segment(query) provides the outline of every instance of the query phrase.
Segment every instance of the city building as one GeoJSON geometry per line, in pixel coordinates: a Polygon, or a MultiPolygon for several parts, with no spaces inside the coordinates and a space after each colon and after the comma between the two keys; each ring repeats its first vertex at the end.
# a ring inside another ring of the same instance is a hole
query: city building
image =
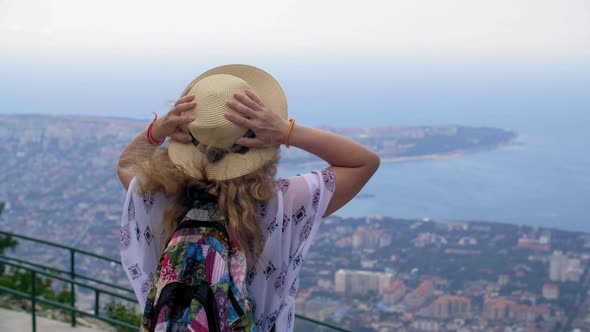
{"type": "Polygon", "coordinates": [[[392,240],[393,238],[391,232],[382,232],[379,237],[379,248],[383,248],[388,247],[392,244],[392,240]]]}
{"type": "Polygon", "coordinates": [[[517,248],[525,248],[537,251],[548,251],[551,249],[550,240],[550,235],[542,235],[538,238],[533,237],[535,236],[525,234],[518,239],[517,248]]]}
{"type": "Polygon", "coordinates": [[[466,297],[445,295],[442,295],[435,300],[433,304],[434,309],[433,316],[436,318],[444,319],[453,318],[468,318],[471,314],[471,299],[466,297]]]}
{"type": "Polygon", "coordinates": [[[509,282],[510,280],[510,276],[506,274],[501,274],[498,278],[498,285],[502,286],[506,286],[509,282]]]}
{"type": "Polygon", "coordinates": [[[502,320],[508,318],[509,311],[510,307],[518,305],[517,303],[511,300],[504,298],[487,298],[484,302],[482,317],[486,319],[493,320],[502,320]]]}
{"type": "Polygon", "coordinates": [[[465,231],[469,230],[469,224],[465,222],[459,221],[442,221],[438,223],[439,227],[443,228],[444,227],[448,231],[465,231]]]}
{"type": "Polygon", "coordinates": [[[388,287],[383,290],[383,303],[389,305],[394,305],[398,303],[404,296],[406,292],[406,288],[404,283],[400,280],[396,280],[388,287]]]}
{"type": "Polygon", "coordinates": [[[551,283],[545,283],[543,287],[542,294],[545,299],[551,300],[555,300],[559,298],[559,287],[557,284],[551,283]]]}
{"type": "Polygon", "coordinates": [[[473,237],[472,237],[466,236],[468,237],[463,237],[459,239],[458,244],[462,246],[473,246],[478,244],[478,240],[473,237]]]}
{"type": "Polygon", "coordinates": [[[340,269],[335,274],[335,291],[340,294],[348,296],[349,295],[364,295],[371,291],[377,294],[381,294],[385,288],[389,287],[394,279],[395,275],[394,273],[364,271],[360,270],[348,270],[340,269]]]}
{"type": "Polygon", "coordinates": [[[484,301],[484,305],[482,315],[483,318],[491,320],[500,320],[523,321],[532,322],[540,317],[547,321],[551,320],[551,307],[519,304],[515,301],[499,297],[501,298],[489,298],[484,301]]]}
{"type": "Polygon", "coordinates": [[[411,326],[412,330],[410,331],[419,332],[435,332],[444,331],[446,330],[441,322],[437,321],[438,320],[426,319],[416,319],[412,322],[411,326]]]}
{"type": "Polygon", "coordinates": [[[430,280],[426,280],[428,281],[423,281],[420,285],[409,294],[405,297],[404,301],[409,308],[416,308],[424,305],[429,300],[430,300],[433,295],[434,289],[434,283],[430,280]]]}
{"type": "Polygon", "coordinates": [[[509,318],[518,321],[526,321],[531,322],[535,320],[540,317],[547,321],[551,319],[551,311],[549,307],[539,306],[516,305],[510,307],[508,315],[509,318]]]}
{"type": "Polygon", "coordinates": [[[377,249],[379,245],[379,233],[373,229],[369,228],[360,228],[353,234],[352,241],[353,248],[358,249],[377,249]]]}
{"type": "Polygon", "coordinates": [[[421,233],[411,242],[413,243],[415,247],[423,247],[429,245],[439,246],[437,247],[443,246],[447,244],[447,242],[446,238],[440,235],[434,233],[426,232],[425,233],[421,233]]]}
{"type": "Polygon", "coordinates": [[[549,260],[549,279],[552,281],[564,282],[568,281],[577,282],[579,281],[583,273],[583,268],[580,259],[576,258],[570,258],[566,255],[559,251],[554,251],[549,260]]]}

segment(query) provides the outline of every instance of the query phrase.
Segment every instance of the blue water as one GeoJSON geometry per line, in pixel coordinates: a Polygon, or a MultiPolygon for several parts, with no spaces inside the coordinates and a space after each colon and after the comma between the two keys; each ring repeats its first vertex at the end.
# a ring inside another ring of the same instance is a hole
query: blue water
{"type": "MultiPolygon", "coordinates": [[[[470,117],[471,107],[457,107],[450,111],[428,114],[425,119],[414,119],[401,113],[391,117],[401,123],[430,124],[459,123],[463,124],[495,126],[514,130],[519,133],[519,144],[449,159],[416,161],[399,163],[384,163],[363,191],[376,196],[369,199],[356,199],[335,214],[346,216],[362,216],[374,214],[412,218],[421,218],[494,221],[568,229],[590,231],[590,215],[587,210],[590,205],[590,132],[590,104],[587,99],[578,101],[582,104],[568,109],[569,101],[536,98],[528,100],[497,102],[488,111],[480,109],[476,116],[470,117]]],[[[480,102],[485,106],[488,102],[482,98],[480,102]]]]}
{"type": "Polygon", "coordinates": [[[395,124],[408,125],[433,125],[456,124],[505,128],[518,132],[520,144],[450,159],[418,161],[399,163],[384,163],[363,191],[376,196],[369,199],[355,199],[335,214],[346,216],[362,216],[373,214],[412,218],[483,220],[590,231],[590,215],[587,210],[590,203],[590,67],[540,64],[503,65],[493,64],[471,65],[462,72],[457,64],[441,66],[414,67],[411,76],[407,70],[389,71],[392,81],[365,82],[339,95],[340,102],[330,107],[330,100],[304,114],[304,121],[317,124],[333,124],[342,126],[395,124]]]}
{"type": "MultiPolygon", "coordinates": [[[[287,92],[291,114],[301,123],[312,125],[330,124],[336,126],[421,125],[455,124],[507,128],[518,132],[520,144],[449,159],[384,164],[363,191],[376,197],[354,200],[335,214],[346,216],[363,216],[371,214],[413,218],[484,220],[590,231],[590,218],[586,210],[590,202],[590,76],[590,64],[575,63],[432,62],[415,63],[388,61],[385,65],[340,62],[317,64],[258,64],[277,76],[287,92]]],[[[102,67],[96,64],[52,64],[4,62],[0,64],[0,113],[17,113],[76,114],[149,118],[151,111],[165,112],[168,100],[173,99],[196,74],[211,66],[207,64],[113,64],[102,67]]],[[[282,175],[306,170],[282,170],[282,175]]]]}

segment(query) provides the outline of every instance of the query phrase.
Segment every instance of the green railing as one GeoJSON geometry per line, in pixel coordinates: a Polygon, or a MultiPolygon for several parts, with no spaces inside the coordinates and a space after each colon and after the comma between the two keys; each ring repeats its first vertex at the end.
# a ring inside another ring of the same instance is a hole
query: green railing
{"type": "MultiPolygon", "coordinates": [[[[70,313],[72,327],[76,327],[76,314],[91,317],[117,326],[137,329],[138,327],[100,315],[100,295],[105,294],[135,304],[137,303],[133,290],[81,274],[76,273],[76,267],[75,263],[76,255],[89,256],[103,261],[120,265],[120,261],[83,250],[10,232],[0,231],[0,234],[49,246],[69,251],[70,266],[69,271],[50,266],[44,265],[7,256],[0,255],[0,266],[4,264],[28,271],[32,276],[31,294],[21,292],[0,286],[0,293],[4,292],[12,295],[30,300],[32,304],[32,331],[36,332],[36,303],[41,303],[57,307],[70,313]],[[69,305],[47,300],[36,295],[36,276],[43,276],[61,281],[70,285],[70,301],[69,305]],[[95,294],[94,309],[92,313],[77,309],[75,305],[76,301],[75,286],[93,290],[95,294]],[[105,286],[115,291],[111,291],[90,285],[89,282],[105,286]],[[126,296],[120,293],[124,293],[133,297],[126,296]],[[69,277],[62,276],[67,274],[69,277]]],[[[346,332],[351,331],[304,316],[296,314],[295,318],[337,331],[346,332]]]]}
{"type": "Polygon", "coordinates": [[[31,293],[20,292],[6,287],[0,286],[0,292],[4,292],[16,296],[23,298],[28,299],[32,302],[31,310],[32,314],[32,331],[36,332],[36,303],[41,303],[56,307],[70,312],[72,316],[72,326],[75,326],[75,315],[78,314],[87,316],[119,326],[134,329],[139,327],[105,317],[100,315],[100,294],[104,294],[134,303],[136,302],[136,299],[124,296],[95,287],[91,286],[79,281],[42,270],[11,262],[0,255],[0,265],[7,265],[15,268],[27,270],[31,275],[31,293]],[[73,305],[65,305],[61,303],[44,299],[37,296],[36,279],[39,275],[58,280],[70,284],[72,288],[76,286],[92,290],[95,292],[95,296],[94,309],[92,313],[80,310],[73,305]]]}

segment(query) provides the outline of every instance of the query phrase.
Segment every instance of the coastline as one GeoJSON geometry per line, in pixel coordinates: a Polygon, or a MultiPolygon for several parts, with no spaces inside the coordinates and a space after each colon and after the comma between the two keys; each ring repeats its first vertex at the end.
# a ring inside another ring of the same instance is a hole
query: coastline
{"type": "MultiPolygon", "coordinates": [[[[522,146],[526,143],[518,140],[519,136],[516,136],[509,141],[485,147],[470,149],[465,149],[444,153],[437,153],[424,155],[396,157],[397,156],[381,156],[381,163],[398,163],[428,160],[440,160],[456,158],[469,154],[480,152],[490,151],[509,146],[522,146]]],[[[315,167],[328,165],[324,161],[320,160],[316,161],[310,161],[301,163],[285,164],[280,164],[279,168],[286,169],[315,167]]]]}

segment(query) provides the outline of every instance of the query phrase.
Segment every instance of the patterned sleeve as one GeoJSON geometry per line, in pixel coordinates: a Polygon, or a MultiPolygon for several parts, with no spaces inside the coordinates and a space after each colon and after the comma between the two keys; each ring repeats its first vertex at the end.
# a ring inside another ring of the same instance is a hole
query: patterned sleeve
{"type": "Polygon", "coordinates": [[[276,198],[259,206],[259,213],[263,218],[261,231],[265,239],[263,251],[256,264],[249,269],[246,277],[246,281],[256,303],[255,316],[256,325],[261,332],[269,332],[274,325],[277,331],[293,331],[295,298],[297,293],[298,284],[297,280],[302,264],[322,220],[335,189],[335,179],[332,172],[326,169],[305,174],[278,180],[276,191],[276,198]]]}
{"type": "Polygon", "coordinates": [[[127,193],[123,209],[120,234],[120,252],[122,265],[136,295],[141,309],[143,310],[153,275],[156,269],[160,254],[160,248],[162,232],[162,219],[165,208],[169,204],[169,200],[163,193],[150,193],[140,194],[137,189],[137,181],[135,177],[131,182],[127,193]]]}
{"type": "Polygon", "coordinates": [[[327,169],[319,171],[313,171],[307,174],[291,177],[287,179],[288,187],[284,194],[283,205],[284,219],[283,228],[287,227],[290,231],[288,233],[289,239],[282,239],[290,242],[289,255],[289,261],[294,266],[298,266],[307,253],[320,224],[322,220],[335,189],[335,179],[333,173],[327,169]]]}

